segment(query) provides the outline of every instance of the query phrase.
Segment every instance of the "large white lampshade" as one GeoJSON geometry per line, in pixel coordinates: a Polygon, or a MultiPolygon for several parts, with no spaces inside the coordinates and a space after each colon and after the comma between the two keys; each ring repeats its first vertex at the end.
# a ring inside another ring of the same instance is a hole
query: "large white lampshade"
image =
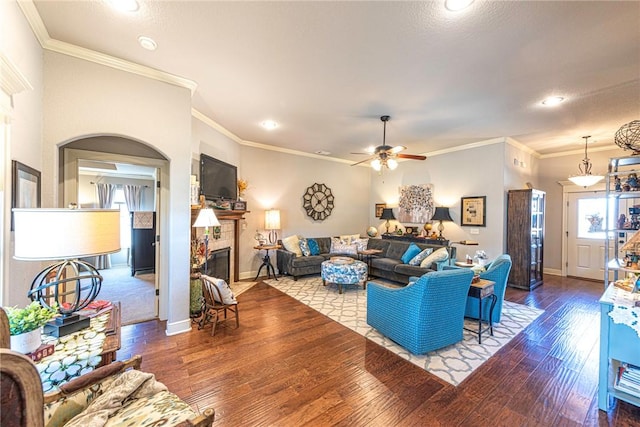
{"type": "Polygon", "coordinates": [[[265,211],[265,229],[270,230],[269,237],[269,243],[274,245],[277,241],[277,233],[275,230],[281,229],[280,216],[280,211],[276,209],[270,209],[265,211]]]}
{"type": "Polygon", "coordinates": [[[14,258],[21,260],[52,260],[69,259],[113,253],[120,250],[120,210],[88,209],[13,209],[15,228],[14,238],[15,242],[14,258]]]}
{"type": "Polygon", "coordinates": [[[99,294],[103,278],[94,266],[78,258],[114,253],[120,250],[120,210],[90,209],[13,209],[15,229],[14,240],[14,258],[21,260],[62,260],[47,267],[38,274],[33,281],[28,296],[45,307],[56,307],[62,315],[45,325],[44,331],[59,337],[75,332],[90,325],[90,319],[76,313],[89,305],[99,294]]]}

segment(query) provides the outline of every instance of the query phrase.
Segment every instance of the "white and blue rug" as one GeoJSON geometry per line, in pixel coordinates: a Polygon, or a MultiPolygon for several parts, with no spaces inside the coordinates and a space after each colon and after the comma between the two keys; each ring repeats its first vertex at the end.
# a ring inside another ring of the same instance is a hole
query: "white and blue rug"
{"type": "MultiPolygon", "coordinates": [[[[464,330],[464,340],[458,343],[424,355],[414,355],[381,334],[366,323],[366,313],[367,309],[366,292],[361,286],[343,286],[343,293],[339,294],[336,285],[323,286],[321,277],[301,278],[297,282],[285,276],[276,280],[265,280],[270,285],[356,332],[453,385],[458,385],[476,369],[544,312],[542,310],[504,300],[501,323],[494,325],[494,337],[487,332],[483,334],[482,344],[478,344],[477,335],[464,330]]],[[[478,323],[465,319],[466,327],[476,329],[478,323]]],[[[393,286],[386,282],[378,281],[372,280],[387,286],[393,286]]]]}

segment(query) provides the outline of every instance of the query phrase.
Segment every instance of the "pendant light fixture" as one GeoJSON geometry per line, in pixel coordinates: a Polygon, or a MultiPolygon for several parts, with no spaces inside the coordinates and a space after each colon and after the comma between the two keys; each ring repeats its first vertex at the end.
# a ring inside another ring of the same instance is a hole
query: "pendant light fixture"
{"type": "Polygon", "coordinates": [[[585,156],[582,162],[579,166],[580,174],[567,178],[572,182],[577,185],[581,186],[585,188],[595,184],[602,180],[605,177],[601,175],[592,175],[591,171],[592,165],[588,157],[587,152],[588,139],[591,136],[582,136],[585,140],[585,156]]]}

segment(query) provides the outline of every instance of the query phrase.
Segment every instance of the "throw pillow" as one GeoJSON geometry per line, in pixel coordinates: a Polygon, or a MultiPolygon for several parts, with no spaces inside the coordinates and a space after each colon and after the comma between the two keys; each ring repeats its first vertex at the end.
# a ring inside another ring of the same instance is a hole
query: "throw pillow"
{"type": "Polygon", "coordinates": [[[299,238],[297,235],[293,235],[282,239],[282,243],[285,249],[291,252],[293,252],[298,256],[302,256],[302,252],[300,248],[299,242],[299,238]]]}
{"type": "Polygon", "coordinates": [[[419,254],[421,250],[416,244],[412,243],[411,243],[405,252],[402,256],[401,259],[404,264],[408,264],[412,259],[414,257],[419,254]]]}
{"type": "Polygon", "coordinates": [[[435,262],[439,262],[447,260],[450,257],[446,248],[440,248],[429,255],[420,263],[420,267],[424,268],[428,268],[435,262]]]}
{"type": "Polygon", "coordinates": [[[331,253],[334,254],[342,254],[357,255],[357,248],[355,244],[347,244],[337,243],[337,244],[331,246],[331,253]]]}
{"type": "Polygon", "coordinates": [[[307,239],[308,246],[310,251],[310,255],[320,255],[320,251],[319,246],[316,240],[314,239],[307,239]]]}
{"type": "Polygon", "coordinates": [[[358,251],[363,251],[367,249],[368,245],[368,238],[359,238],[357,239],[353,239],[351,243],[356,245],[358,251]]]}
{"type": "Polygon", "coordinates": [[[355,234],[351,235],[340,235],[339,238],[343,244],[350,244],[354,243],[354,240],[360,238],[360,235],[358,234],[355,234]]]}
{"type": "Polygon", "coordinates": [[[411,259],[408,264],[414,266],[420,266],[421,262],[429,255],[433,252],[433,248],[427,248],[422,251],[411,259]]]}
{"type": "Polygon", "coordinates": [[[308,244],[308,240],[305,238],[301,238],[299,241],[300,250],[301,250],[303,256],[308,256],[312,253],[310,253],[310,249],[308,244]]]}
{"type": "Polygon", "coordinates": [[[218,290],[220,294],[219,296],[213,291],[213,297],[216,302],[221,302],[225,304],[237,304],[237,301],[229,285],[224,281],[225,280],[203,275],[202,277],[206,278],[215,285],[218,290]],[[219,301],[220,298],[223,301],[219,301]]]}

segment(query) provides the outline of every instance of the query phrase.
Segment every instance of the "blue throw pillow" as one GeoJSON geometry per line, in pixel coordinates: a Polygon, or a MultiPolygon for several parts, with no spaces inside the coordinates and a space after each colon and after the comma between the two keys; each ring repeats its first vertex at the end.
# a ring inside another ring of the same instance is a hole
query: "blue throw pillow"
{"type": "Polygon", "coordinates": [[[421,252],[421,250],[416,244],[412,243],[411,243],[401,258],[401,259],[404,264],[408,264],[412,259],[413,258],[421,252]]]}
{"type": "Polygon", "coordinates": [[[319,255],[320,253],[319,247],[317,241],[314,239],[307,239],[307,242],[310,252],[311,255],[319,255]]]}
{"type": "Polygon", "coordinates": [[[308,242],[306,238],[301,238],[299,242],[299,245],[303,256],[309,256],[310,254],[310,249],[308,245],[308,242]]]}

